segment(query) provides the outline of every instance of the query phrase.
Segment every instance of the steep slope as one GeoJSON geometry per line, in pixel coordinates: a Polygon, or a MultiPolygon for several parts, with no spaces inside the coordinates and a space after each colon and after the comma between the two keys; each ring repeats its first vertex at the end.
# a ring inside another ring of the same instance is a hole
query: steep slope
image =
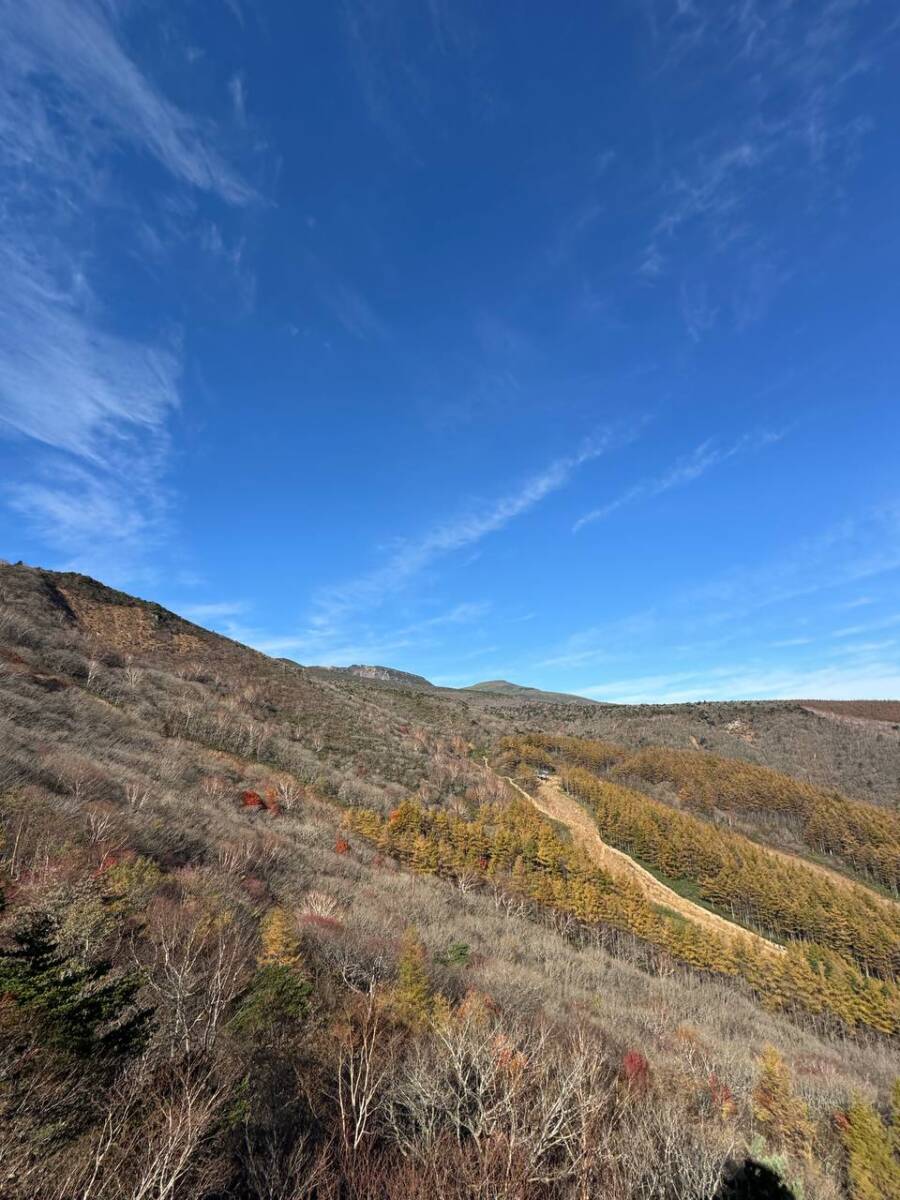
{"type": "MultiPolygon", "coordinates": [[[[508,776],[507,781],[530,803],[553,821],[563,825],[585,849],[592,861],[614,874],[621,873],[636,881],[641,890],[653,904],[661,905],[679,914],[694,924],[718,934],[732,936],[735,932],[734,924],[688,900],[663,884],[628,855],[604,842],[584,809],[560,787],[558,781],[552,778],[541,781],[532,795],[508,776]]],[[[782,947],[751,932],[750,936],[766,952],[779,954],[784,952],[782,947]]]]}
{"type": "Polygon", "coordinates": [[[764,1045],[776,1045],[802,1081],[824,1162],[791,1156],[789,1165],[812,1200],[832,1200],[840,1186],[841,1147],[833,1117],[855,1091],[885,1099],[891,1082],[892,1053],[874,1028],[858,1037],[867,991],[854,993],[860,1016],[813,1013],[790,993],[791,979],[740,976],[720,969],[711,945],[608,882],[534,807],[516,804],[481,758],[517,729],[557,727],[567,705],[424,688],[414,680],[366,678],[274,660],[84,577],[0,565],[0,960],[3,1156],[0,1189],[14,1200],[75,1194],[101,1198],[147,1194],[297,1196],[312,1178],[323,1195],[504,1195],[547,1200],[585,1194],[640,1196],[655,1171],[670,1194],[713,1195],[733,1153],[742,1157],[757,1131],[752,1112],[764,1045]],[[489,1145],[518,1145],[513,1178],[451,1114],[488,1102],[489,1145]],[[361,1110],[352,1087],[367,1071],[373,1085],[361,1110]],[[585,1144],[603,1148],[595,1158],[574,1152],[585,1144]]]}

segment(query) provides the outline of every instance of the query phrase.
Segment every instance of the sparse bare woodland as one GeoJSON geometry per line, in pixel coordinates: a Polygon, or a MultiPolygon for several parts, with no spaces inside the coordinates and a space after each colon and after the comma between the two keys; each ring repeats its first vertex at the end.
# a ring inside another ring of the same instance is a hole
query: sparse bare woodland
{"type": "MultiPolygon", "coordinates": [[[[3,909],[0,967],[0,1194],[13,1200],[119,1200],[484,1197],[643,1200],[724,1197],[724,1181],[752,1157],[809,1200],[858,1199],[897,1189],[897,1160],[889,1129],[897,1046],[875,1030],[764,1007],[741,981],[692,966],[615,922],[572,915],[515,886],[515,864],[487,873],[475,846],[453,871],[431,869],[425,844],[405,849],[347,832],[345,818],[369,809],[383,820],[415,796],[421,810],[471,827],[490,806],[509,803],[503,784],[483,764],[504,735],[529,730],[610,733],[623,713],[441,692],[278,664],[87,580],[4,566],[0,645],[0,797],[3,909]]],[[[819,719],[786,706],[782,733],[772,705],[750,714],[758,739],[735,750],[786,767],[795,724],[804,730],[794,767],[801,778],[811,773],[802,759],[819,719]]],[[[885,799],[890,769],[875,734],[854,725],[847,738],[871,739],[873,783],[847,789],[862,799],[885,799]]],[[[665,746],[678,741],[674,714],[640,712],[616,740],[634,745],[660,727],[665,746]]],[[[838,789],[849,769],[823,748],[816,781],[838,789]]],[[[711,736],[718,754],[732,736],[719,724],[711,736]]]]}

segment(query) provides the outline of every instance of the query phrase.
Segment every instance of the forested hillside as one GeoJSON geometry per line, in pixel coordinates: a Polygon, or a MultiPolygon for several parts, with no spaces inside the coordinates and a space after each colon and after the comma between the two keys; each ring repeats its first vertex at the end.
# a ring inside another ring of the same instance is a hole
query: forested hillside
{"type": "Polygon", "coordinates": [[[900,1192],[897,1146],[897,843],[884,742],[862,725],[847,735],[871,750],[875,768],[843,793],[850,742],[833,741],[835,723],[788,704],[757,709],[754,742],[727,731],[727,713],[628,711],[434,688],[413,679],[328,672],[268,658],[86,578],[5,565],[0,567],[0,935],[0,1194],[15,1200],[304,1197],[725,1198],[732,1181],[764,1168],[808,1200],[867,1200],[900,1192]],[[629,880],[601,869],[503,778],[533,786],[535,769],[548,770],[585,806],[604,838],[733,922],[734,936],[712,934],[647,899],[629,880]],[[818,746],[816,781],[799,756],[783,774],[791,745],[818,746]],[[620,732],[606,743],[571,735],[595,720],[620,732]],[[689,748],[704,723],[718,754],[689,748]],[[781,745],[774,772],[756,760],[768,743],[781,745]],[[775,945],[758,949],[747,931],[762,931],[775,945]],[[653,728],[668,729],[659,747],[645,744],[653,728]]]}
{"type": "Polygon", "coordinates": [[[534,735],[517,748],[533,762],[550,764],[558,753],[564,762],[598,771],[611,780],[647,787],[654,793],[729,829],[738,827],[764,840],[851,874],[896,896],[900,887],[900,812],[850,800],[838,793],[817,788],[779,772],[702,753],[669,750],[656,747],[632,753],[621,747],[591,740],[534,735]]]}

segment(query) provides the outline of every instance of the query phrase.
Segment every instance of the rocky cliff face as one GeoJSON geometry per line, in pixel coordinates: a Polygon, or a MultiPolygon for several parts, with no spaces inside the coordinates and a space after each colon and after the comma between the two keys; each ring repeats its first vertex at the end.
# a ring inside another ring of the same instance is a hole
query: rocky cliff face
{"type": "Polygon", "coordinates": [[[399,683],[420,687],[431,688],[434,687],[427,679],[419,675],[387,667],[375,665],[363,665],[357,664],[339,669],[360,678],[399,683]]]}

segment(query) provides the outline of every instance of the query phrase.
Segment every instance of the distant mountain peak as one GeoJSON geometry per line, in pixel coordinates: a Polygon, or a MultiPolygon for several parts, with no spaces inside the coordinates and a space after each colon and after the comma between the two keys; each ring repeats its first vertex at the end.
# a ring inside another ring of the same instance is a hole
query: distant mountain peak
{"type": "Polygon", "coordinates": [[[435,686],[423,676],[393,668],[379,665],[354,664],[346,667],[330,669],[344,672],[360,678],[399,683],[421,687],[431,688],[435,686]]]}
{"type": "Polygon", "coordinates": [[[548,691],[528,686],[516,684],[506,680],[499,679],[476,683],[461,690],[470,691],[476,691],[508,697],[556,702],[577,703],[588,705],[593,705],[602,703],[585,697],[571,694],[548,691]]]}

